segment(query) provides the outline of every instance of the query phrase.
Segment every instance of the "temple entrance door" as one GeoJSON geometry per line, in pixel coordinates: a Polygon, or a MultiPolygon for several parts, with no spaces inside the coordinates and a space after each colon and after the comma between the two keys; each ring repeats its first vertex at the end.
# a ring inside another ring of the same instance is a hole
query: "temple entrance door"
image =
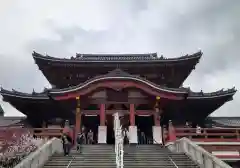
{"type": "Polygon", "coordinates": [[[96,140],[98,140],[97,135],[98,137],[98,127],[100,124],[100,119],[98,115],[83,115],[82,118],[82,126],[84,126],[86,130],[86,135],[87,137],[87,133],[91,130],[93,133],[94,142],[95,144],[99,141],[96,140]]]}
{"type": "MultiPolygon", "coordinates": [[[[106,121],[107,129],[107,144],[115,144],[115,140],[114,127],[114,118],[113,114],[109,114],[106,116],[107,122],[106,121]]],[[[125,114],[121,115],[120,113],[119,120],[120,118],[120,123],[122,127],[122,129],[127,128],[128,128],[129,124],[129,118],[128,116],[130,115],[123,115],[125,114]]]]}
{"type": "Polygon", "coordinates": [[[152,115],[147,116],[143,115],[136,115],[135,120],[138,130],[138,138],[139,144],[141,141],[141,144],[152,144],[153,142],[153,136],[152,127],[154,124],[154,120],[152,115]],[[140,135],[143,134],[140,132],[143,132],[145,136],[145,138],[142,138],[144,137],[140,135]],[[141,138],[143,139],[140,139],[141,138]]]}
{"type": "Polygon", "coordinates": [[[107,116],[106,114],[106,118],[107,132],[107,144],[115,144],[115,140],[114,129],[114,121],[113,121],[114,119],[112,115],[113,114],[108,114],[107,116]]]}

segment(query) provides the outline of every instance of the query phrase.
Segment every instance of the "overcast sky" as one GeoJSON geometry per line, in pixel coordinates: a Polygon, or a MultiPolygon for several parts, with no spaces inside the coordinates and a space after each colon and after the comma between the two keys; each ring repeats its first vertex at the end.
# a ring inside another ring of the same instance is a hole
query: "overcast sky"
{"type": "MultiPolygon", "coordinates": [[[[48,82],[43,76],[34,62],[31,54],[33,50],[41,53],[63,58],[73,56],[77,53],[98,53],[102,52],[107,53],[115,52],[126,53],[157,52],[167,57],[176,57],[186,54],[190,54],[201,49],[204,54],[200,62],[184,84],[184,86],[191,86],[192,90],[210,92],[225,88],[232,88],[234,85],[238,90],[240,87],[240,76],[238,71],[240,70],[240,58],[239,54],[240,38],[240,0],[234,0],[150,0],[50,0],[5,0],[1,0],[0,6],[0,85],[7,89],[14,89],[26,92],[30,92],[34,89],[40,91],[49,86],[48,82]]],[[[213,115],[218,116],[240,116],[240,95],[238,92],[234,97],[234,101],[229,102],[215,112],[213,115]]],[[[19,115],[21,114],[7,103],[0,101],[0,103],[8,116],[19,115]]]]}

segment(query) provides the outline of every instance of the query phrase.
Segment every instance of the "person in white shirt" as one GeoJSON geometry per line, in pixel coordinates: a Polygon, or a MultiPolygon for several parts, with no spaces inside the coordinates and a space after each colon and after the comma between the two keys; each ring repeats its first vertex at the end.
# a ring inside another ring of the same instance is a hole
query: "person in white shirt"
{"type": "Polygon", "coordinates": [[[196,132],[197,134],[201,134],[201,128],[198,124],[196,127],[196,132]]]}

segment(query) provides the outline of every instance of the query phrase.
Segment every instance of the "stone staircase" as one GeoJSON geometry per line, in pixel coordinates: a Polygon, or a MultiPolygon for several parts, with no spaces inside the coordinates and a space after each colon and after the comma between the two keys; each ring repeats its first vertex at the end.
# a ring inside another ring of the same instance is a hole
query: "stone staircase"
{"type": "MultiPolygon", "coordinates": [[[[173,168],[198,168],[198,166],[184,154],[179,154],[171,153],[167,148],[161,147],[158,145],[142,145],[138,146],[132,145],[134,146],[125,146],[124,151],[125,151],[124,156],[124,168],[173,168]]],[[[67,157],[60,155],[54,155],[47,163],[43,168],[67,168],[70,164],[69,168],[75,168],[79,167],[84,168],[116,168],[115,159],[114,145],[84,145],[83,148],[82,154],[78,153],[76,150],[72,150],[71,155],[67,157]]]]}
{"type": "Polygon", "coordinates": [[[103,168],[116,168],[115,159],[115,155],[114,146],[112,145],[83,145],[81,154],[79,153],[74,149],[71,152],[70,156],[56,155],[53,156],[47,163],[44,167],[45,168],[67,168],[69,164],[70,164],[69,168],[98,168],[96,167],[103,168]]]}
{"type": "Polygon", "coordinates": [[[146,168],[144,167],[151,168],[200,168],[195,163],[184,154],[182,153],[174,153],[170,152],[167,148],[163,147],[161,147],[158,145],[141,145],[137,146],[125,146],[124,163],[124,167],[131,168],[146,168]]]}

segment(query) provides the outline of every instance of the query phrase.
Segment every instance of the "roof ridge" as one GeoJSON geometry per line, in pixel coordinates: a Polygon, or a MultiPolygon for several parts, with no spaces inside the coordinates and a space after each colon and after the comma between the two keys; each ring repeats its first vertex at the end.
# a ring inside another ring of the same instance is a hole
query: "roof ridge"
{"type": "Polygon", "coordinates": [[[59,58],[51,56],[50,56],[47,54],[43,55],[34,51],[33,51],[32,55],[34,58],[35,59],[39,58],[40,59],[56,61],[91,61],[89,62],[96,61],[161,61],[176,61],[192,59],[200,59],[203,53],[201,52],[203,51],[199,51],[192,54],[188,54],[177,57],[169,58],[167,58],[162,55],[159,58],[157,54],[158,53],[153,53],[125,54],[126,53],[120,54],[110,54],[112,53],[106,54],[85,54],[77,53],[75,57],[65,58],[59,58]]]}
{"type": "Polygon", "coordinates": [[[76,53],[76,56],[85,57],[104,57],[117,56],[121,56],[125,57],[124,56],[128,57],[135,56],[142,56],[142,57],[146,56],[150,57],[156,55],[157,55],[156,51],[155,53],[76,53]]]}
{"type": "Polygon", "coordinates": [[[191,97],[206,96],[212,96],[224,94],[229,93],[236,93],[237,91],[237,90],[234,86],[233,88],[229,88],[225,90],[223,89],[218,90],[213,92],[203,92],[202,90],[199,92],[195,92],[190,90],[189,95],[191,97]]]}

